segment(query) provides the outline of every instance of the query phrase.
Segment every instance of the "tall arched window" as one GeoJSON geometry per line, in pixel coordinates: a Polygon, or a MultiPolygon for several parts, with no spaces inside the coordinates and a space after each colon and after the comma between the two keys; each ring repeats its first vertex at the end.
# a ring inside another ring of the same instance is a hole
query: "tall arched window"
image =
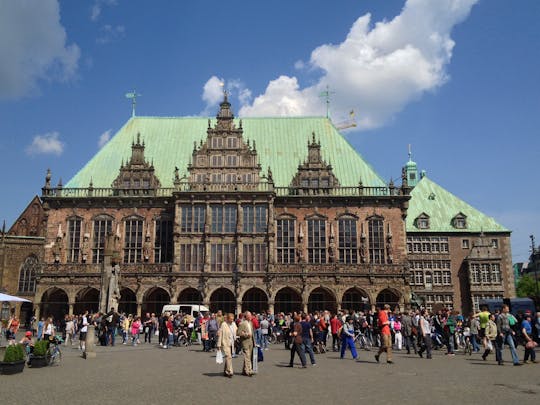
{"type": "Polygon", "coordinates": [[[34,256],[30,256],[26,258],[20,271],[19,279],[19,283],[18,292],[35,292],[36,286],[36,274],[38,269],[39,263],[38,258],[34,256]]]}
{"type": "Polygon", "coordinates": [[[339,263],[357,263],[358,250],[357,235],[357,222],[355,218],[342,217],[338,221],[339,249],[339,263]]]}
{"type": "Polygon", "coordinates": [[[369,250],[370,262],[373,263],[380,264],[385,263],[385,254],[384,233],[383,218],[379,217],[372,217],[368,219],[369,241],[369,250]]]}
{"type": "Polygon", "coordinates": [[[125,220],[124,224],[125,228],[124,239],[124,263],[138,263],[142,261],[143,228],[143,220],[138,217],[132,217],[125,220]]]}

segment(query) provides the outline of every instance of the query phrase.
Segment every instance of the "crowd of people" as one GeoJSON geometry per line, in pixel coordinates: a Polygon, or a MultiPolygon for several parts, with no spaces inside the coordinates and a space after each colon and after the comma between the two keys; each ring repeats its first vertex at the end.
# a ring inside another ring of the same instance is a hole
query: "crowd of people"
{"type": "MultiPolygon", "coordinates": [[[[97,342],[103,346],[151,344],[157,341],[161,348],[199,344],[203,352],[219,351],[224,360],[224,376],[233,376],[232,358],[240,353],[244,355],[243,375],[253,375],[253,350],[257,351],[259,360],[263,359],[263,351],[268,349],[270,343],[282,343],[290,353],[289,368],[294,366],[295,357],[299,358],[301,368],[306,368],[308,359],[312,366],[317,366],[316,355],[331,350],[339,353],[341,359],[345,358],[348,350],[354,360],[359,357],[358,348],[378,348],[374,357],[378,363],[386,352],[386,363],[393,364],[393,350],[412,352],[423,358],[431,359],[433,350],[446,350],[446,355],[453,356],[459,350],[482,353],[481,358],[486,361],[493,352],[498,365],[503,365],[503,347],[508,346],[514,366],[536,362],[535,348],[540,340],[540,312],[533,314],[529,312],[513,316],[505,304],[501,310],[490,313],[487,307],[482,307],[480,312],[465,317],[456,311],[441,309],[432,314],[425,309],[400,312],[385,305],[377,311],[342,311],[332,314],[328,311],[316,311],[312,313],[302,313],[298,312],[273,314],[268,311],[256,314],[246,312],[237,315],[223,312],[186,314],[166,312],[162,314],[148,313],[141,317],[117,312],[114,308],[106,313],[67,315],[61,320],[55,323],[52,317],[40,319],[22,339],[27,341],[47,339],[57,333],[62,335],[66,344],[84,351],[87,331],[90,324],[95,327],[97,342]],[[524,357],[520,362],[516,349],[519,344],[525,346],[524,357]]],[[[15,336],[20,326],[19,320],[12,316],[5,328],[4,333],[8,342],[15,343],[15,336]]]]}

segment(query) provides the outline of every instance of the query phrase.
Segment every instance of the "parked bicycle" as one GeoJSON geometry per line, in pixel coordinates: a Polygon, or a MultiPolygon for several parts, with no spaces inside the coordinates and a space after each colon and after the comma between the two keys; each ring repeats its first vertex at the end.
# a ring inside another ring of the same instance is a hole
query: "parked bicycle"
{"type": "Polygon", "coordinates": [[[47,365],[51,366],[52,365],[60,365],[62,358],[62,353],[60,349],[60,345],[63,341],[62,337],[57,335],[58,336],[53,336],[49,337],[49,348],[47,349],[46,356],[47,365]]]}
{"type": "Polygon", "coordinates": [[[366,335],[366,334],[359,330],[357,330],[354,337],[354,343],[358,349],[362,349],[368,351],[373,347],[373,344],[371,340],[366,335]]]}

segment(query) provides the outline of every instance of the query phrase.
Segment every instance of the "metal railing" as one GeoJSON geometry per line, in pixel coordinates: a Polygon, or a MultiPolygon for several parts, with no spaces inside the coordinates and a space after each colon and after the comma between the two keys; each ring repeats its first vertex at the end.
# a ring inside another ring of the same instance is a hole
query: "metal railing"
{"type": "Polygon", "coordinates": [[[153,189],[142,188],[137,189],[89,188],[42,188],[42,197],[65,198],[95,198],[118,197],[126,198],[133,197],[171,197],[173,193],[184,192],[235,192],[239,191],[264,192],[274,193],[279,197],[331,196],[337,197],[358,196],[374,197],[383,196],[397,196],[404,195],[403,190],[398,187],[336,187],[332,188],[288,187],[274,187],[273,183],[269,182],[247,183],[199,183],[179,182],[172,187],[153,189]]]}

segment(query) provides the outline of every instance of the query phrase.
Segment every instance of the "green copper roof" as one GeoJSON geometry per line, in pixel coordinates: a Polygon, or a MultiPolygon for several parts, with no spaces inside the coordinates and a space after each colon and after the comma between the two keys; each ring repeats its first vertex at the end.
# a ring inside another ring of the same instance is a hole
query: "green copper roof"
{"type": "Polygon", "coordinates": [[[411,198],[406,221],[406,232],[511,232],[498,223],[492,218],[482,213],[443,188],[425,176],[424,176],[413,189],[411,193],[411,198]],[[429,215],[429,229],[418,229],[415,225],[415,219],[423,213],[429,215]],[[464,229],[458,229],[452,226],[452,219],[460,213],[466,216],[467,227],[464,229]]]}
{"type": "MultiPolygon", "coordinates": [[[[327,118],[247,118],[243,118],[244,140],[256,140],[256,147],[263,173],[271,166],[275,185],[279,187],[289,186],[300,162],[306,159],[308,151],[307,145],[312,133],[320,140],[323,159],[332,164],[334,173],[339,179],[341,186],[357,186],[361,179],[364,186],[380,187],[386,185],[383,180],[338,131],[327,118]]],[[[87,188],[92,179],[94,188],[108,188],[117,176],[122,160],[127,161],[131,155],[131,145],[137,134],[141,133],[141,139],[145,144],[145,157],[148,162],[154,161],[155,172],[164,188],[173,187],[173,181],[175,165],[179,168],[180,175],[187,174],[187,166],[190,161],[193,149],[193,143],[206,140],[208,118],[194,117],[132,117],[112,138],[64,187],[69,188],[87,188]]],[[[216,121],[212,119],[212,127],[216,121]]]]}

